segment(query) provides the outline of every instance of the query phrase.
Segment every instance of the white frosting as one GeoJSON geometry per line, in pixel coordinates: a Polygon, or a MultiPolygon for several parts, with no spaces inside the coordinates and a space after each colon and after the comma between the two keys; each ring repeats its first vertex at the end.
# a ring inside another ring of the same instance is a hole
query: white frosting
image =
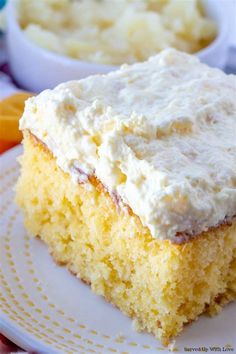
{"type": "Polygon", "coordinates": [[[111,193],[117,193],[149,229],[154,238],[167,239],[175,242],[179,240],[179,234],[184,233],[190,237],[220,223],[236,214],[236,77],[211,68],[203,64],[195,57],[169,48],[146,62],[124,67],[108,75],[90,77],[84,80],[65,83],[60,85],[53,90],[47,90],[27,101],[25,111],[20,122],[20,129],[28,129],[49,147],[55,156],[60,167],[71,174],[74,179],[78,174],[74,172],[77,167],[86,174],[95,174],[111,193]]]}

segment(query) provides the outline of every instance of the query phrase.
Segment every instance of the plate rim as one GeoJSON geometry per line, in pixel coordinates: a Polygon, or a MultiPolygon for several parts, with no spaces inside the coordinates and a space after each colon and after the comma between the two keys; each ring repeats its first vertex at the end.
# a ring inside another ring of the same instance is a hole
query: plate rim
{"type": "Polygon", "coordinates": [[[52,347],[38,339],[35,338],[29,333],[22,327],[12,320],[11,320],[0,311],[0,329],[2,334],[11,341],[18,346],[24,350],[28,352],[37,352],[37,353],[54,354],[61,353],[57,350],[56,350],[52,347]]]}

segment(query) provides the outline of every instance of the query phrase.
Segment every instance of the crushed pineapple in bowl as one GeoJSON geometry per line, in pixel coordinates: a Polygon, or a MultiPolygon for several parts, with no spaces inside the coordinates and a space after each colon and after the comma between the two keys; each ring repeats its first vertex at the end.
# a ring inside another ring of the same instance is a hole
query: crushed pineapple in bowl
{"type": "Polygon", "coordinates": [[[19,10],[19,23],[27,38],[37,45],[59,54],[86,61],[111,65],[118,65],[146,60],[150,56],[168,47],[173,47],[191,53],[199,51],[206,46],[215,38],[217,31],[216,23],[204,15],[204,11],[197,0],[182,1],[170,0],[105,0],[101,1],[93,0],[72,1],[68,0],[21,0],[19,10]]]}
{"type": "Polygon", "coordinates": [[[185,52],[196,53],[210,65],[222,66],[225,54],[228,14],[222,2],[211,0],[200,1],[196,0],[181,1],[177,0],[46,0],[10,0],[7,13],[8,21],[8,44],[10,56],[10,64],[16,80],[27,89],[37,91],[54,86],[63,81],[82,78],[92,74],[103,73],[116,69],[120,64],[142,61],[168,47],[174,47],[185,52]]]}

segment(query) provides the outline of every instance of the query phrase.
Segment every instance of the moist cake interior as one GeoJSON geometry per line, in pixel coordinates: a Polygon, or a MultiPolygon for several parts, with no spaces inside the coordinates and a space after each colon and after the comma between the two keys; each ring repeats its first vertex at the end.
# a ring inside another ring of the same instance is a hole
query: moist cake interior
{"type": "Polygon", "coordinates": [[[90,187],[86,187],[83,183],[75,185],[68,174],[60,169],[50,151],[29,133],[24,131],[24,154],[20,160],[22,173],[17,185],[17,203],[23,210],[26,229],[32,235],[38,235],[48,246],[55,261],[60,264],[65,264],[72,273],[89,284],[94,292],[103,296],[133,319],[136,329],[152,333],[165,344],[182,330],[185,324],[194,320],[205,311],[211,315],[220,311],[222,306],[236,297],[236,222],[213,229],[184,244],[179,245],[153,238],[147,228],[142,225],[138,217],[125,212],[121,209],[117,210],[117,206],[109,195],[96,180],[90,182],[90,187]]]}

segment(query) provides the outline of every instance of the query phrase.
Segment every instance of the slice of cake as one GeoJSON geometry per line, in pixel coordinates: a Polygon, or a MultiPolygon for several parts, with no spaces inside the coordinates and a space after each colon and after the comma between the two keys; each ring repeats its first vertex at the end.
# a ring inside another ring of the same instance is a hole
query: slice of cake
{"type": "Polygon", "coordinates": [[[77,276],[91,285],[92,290],[114,304],[133,319],[137,329],[151,332],[165,343],[183,329],[184,324],[190,322],[206,311],[212,314],[218,312],[225,303],[236,298],[236,77],[211,68],[199,62],[196,57],[169,49],[143,63],[123,67],[118,71],[107,75],[90,77],[84,80],[65,83],[28,100],[20,125],[24,135],[24,153],[21,159],[21,174],[17,186],[17,202],[23,210],[25,225],[30,234],[37,235],[47,244],[55,260],[65,265],[77,276]]]}

